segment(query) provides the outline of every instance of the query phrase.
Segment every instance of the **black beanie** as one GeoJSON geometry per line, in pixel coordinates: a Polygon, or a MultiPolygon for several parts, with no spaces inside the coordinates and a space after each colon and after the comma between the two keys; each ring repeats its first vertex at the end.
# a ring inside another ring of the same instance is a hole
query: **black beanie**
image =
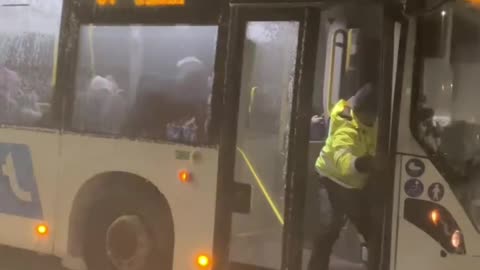
{"type": "Polygon", "coordinates": [[[377,114],[377,98],[374,91],[371,83],[367,83],[358,90],[354,97],[353,104],[353,109],[358,112],[362,112],[372,114],[377,114]]]}

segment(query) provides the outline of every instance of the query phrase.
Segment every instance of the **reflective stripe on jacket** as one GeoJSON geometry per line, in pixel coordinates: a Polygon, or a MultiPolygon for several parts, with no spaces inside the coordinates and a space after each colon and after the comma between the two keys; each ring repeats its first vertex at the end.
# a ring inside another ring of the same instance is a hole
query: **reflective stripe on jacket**
{"type": "Polygon", "coordinates": [[[315,165],[318,173],[331,179],[344,187],[349,188],[361,189],[365,186],[368,175],[357,171],[355,164],[355,160],[359,157],[367,155],[374,155],[376,151],[376,127],[368,127],[359,122],[351,109],[347,101],[341,99],[334,107],[331,112],[328,138],[318,157],[315,165]]]}

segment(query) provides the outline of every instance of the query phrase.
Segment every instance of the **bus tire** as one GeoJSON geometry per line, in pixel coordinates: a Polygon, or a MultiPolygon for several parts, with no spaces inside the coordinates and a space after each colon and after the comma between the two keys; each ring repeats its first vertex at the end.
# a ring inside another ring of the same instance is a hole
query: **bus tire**
{"type": "Polygon", "coordinates": [[[151,197],[155,194],[138,194],[125,192],[125,194],[118,194],[101,199],[94,204],[89,213],[89,217],[86,223],[86,228],[84,250],[84,257],[88,270],[168,270],[172,268],[173,250],[173,226],[167,205],[162,205],[157,198],[151,197]]]}

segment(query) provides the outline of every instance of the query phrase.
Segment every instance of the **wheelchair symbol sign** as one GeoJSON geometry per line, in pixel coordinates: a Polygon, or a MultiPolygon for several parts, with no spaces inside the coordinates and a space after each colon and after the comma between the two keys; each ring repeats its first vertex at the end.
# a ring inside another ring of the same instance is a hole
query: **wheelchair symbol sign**
{"type": "Polygon", "coordinates": [[[27,145],[20,144],[0,143],[0,213],[8,214],[18,216],[35,219],[43,219],[43,214],[36,179],[34,174],[33,165],[30,149],[27,145]]]}

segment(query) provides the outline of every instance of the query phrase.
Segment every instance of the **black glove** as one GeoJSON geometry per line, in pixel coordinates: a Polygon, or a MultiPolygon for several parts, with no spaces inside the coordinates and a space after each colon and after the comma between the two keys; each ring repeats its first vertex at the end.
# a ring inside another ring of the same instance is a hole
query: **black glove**
{"type": "Polygon", "coordinates": [[[373,157],[369,155],[365,155],[357,158],[354,165],[358,172],[359,171],[361,173],[368,173],[372,171],[374,167],[374,161],[373,157]]]}

